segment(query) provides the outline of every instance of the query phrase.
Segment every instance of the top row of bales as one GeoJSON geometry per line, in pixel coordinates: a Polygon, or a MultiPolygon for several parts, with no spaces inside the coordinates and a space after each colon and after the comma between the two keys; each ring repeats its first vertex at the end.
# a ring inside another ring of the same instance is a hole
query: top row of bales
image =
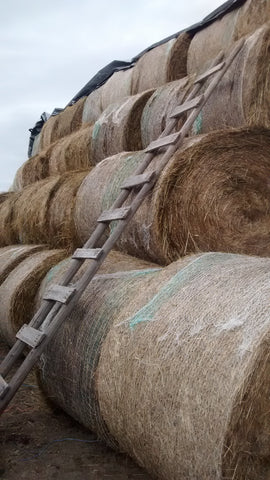
{"type": "MultiPolygon", "coordinates": [[[[88,118],[89,104],[92,94],[87,99],[83,98],[56,117],[52,117],[43,128],[41,135],[46,136],[49,131],[53,134],[62,131],[75,130],[56,141],[25,162],[18,171],[14,181],[13,190],[19,190],[27,185],[52,175],[62,174],[68,171],[90,168],[105,158],[126,151],[135,151],[145,149],[148,144],[159,136],[166,126],[172,112],[177,105],[186,99],[194,79],[194,74],[171,82],[154,89],[149,89],[135,95],[125,97],[108,106],[92,125],[88,118]],[[63,128],[57,130],[57,126],[62,124],[63,128]]],[[[270,47],[270,24],[266,23],[245,39],[244,46],[198,116],[194,123],[191,135],[195,135],[229,127],[257,126],[270,128],[270,83],[268,69],[268,54],[270,47]]],[[[178,123],[176,130],[181,127],[184,118],[178,123]]]]}
{"type": "MultiPolygon", "coordinates": [[[[82,122],[94,123],[105,109],[110,105],[115,103],[127,96],[135,95],[146,90],[156,88],[169,82],[206,70],[221,50],[226,53],[238,39],[251,34],[266,21],[270,14],[270,6],[268,0],[247,0],[243,6],[228,13],[197,33],[192,37],[192,33],[182,33],[176,38],[154,48],[143,54],[132,68],[114,73],[105,84],[90,94],[87,98],[80,99],[74,106],[66,108],[61,114],[51,117],[42,129],[38,146],[34,153],[42,150],[58,139],[63,137],[80,128],[82,122]]],[[[254,52],[249,53],[254,57],[254,52]]]]}

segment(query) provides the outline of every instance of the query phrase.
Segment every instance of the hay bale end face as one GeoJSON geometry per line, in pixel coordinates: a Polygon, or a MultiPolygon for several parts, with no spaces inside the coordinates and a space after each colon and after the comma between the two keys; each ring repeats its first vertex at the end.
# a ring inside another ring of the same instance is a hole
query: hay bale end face
{"type": "Polygon", "coordinates": [[[32,254],[39,251],[47,249],[44,245],[13,245],[9,246],[0,248],[0,285],[4,281],[12,270],[23,260],[32,254]]]}
{"type": "Polygon", "coordinates": [[[64,250],[50,250],[32,254],[25,259],[16,267],[11,271],[0,287],[0,301],[1,305],[0,316],[0,334],[10,346],[14,343],[15,335],[18,330],[24,323],[28,323],[32,318],[34,311],[34,300],[41,281],[50,268],[64,258],[66,254],[64,250]]]}
{"type": "MultiPolygon", "coordinates": [[[[219,251],[266,256],[270,255],[269,237],[270,233],[270,194],[268,180],[270,172],[270,143],[269,130],[259,129],[245,129],[220,132],[195,137],[187,141],[184,147],[175,154],[162,174],[153,192],[146,198],[118,241],[117,248],[127,253],[162,264],[166,264],[186,254],[201,251],[219,251]]],[[[126,152],[106,159],[93,169],[83,182],[78,193],[75,214],[75,219],[78,235],[83,244],[90,235],[96,220],[102,211],[110,208],[120,191],[120,187],[125,179],[133,174],[143,157],[143,152],[126,152]]],[[[160,159],[156,157],[149,168],[154,170],[160,159]]]]}
{"type": "Polygon", "coordinates": [[[56,175],[76,170],[86,169],[93,165],[92,158],[91,141],[92,143],[92,132],[93,128],[88,124],[83,124],[83,126],[77,131],[68,135],[54,143],[51,147],[49,157],[49,175],[56,175]]]}
{"type": "Polygon", "coordinates": [[[18,193],[10,192],[10,194],[5,198],[3,202],[0,203],[0,226],[1,224],[0,233],[0,247],[11,245],[18,242],[18,237],[16,233],[13,222],[14,222],[14,212],[16,201],[18,197],[18,193]]]}

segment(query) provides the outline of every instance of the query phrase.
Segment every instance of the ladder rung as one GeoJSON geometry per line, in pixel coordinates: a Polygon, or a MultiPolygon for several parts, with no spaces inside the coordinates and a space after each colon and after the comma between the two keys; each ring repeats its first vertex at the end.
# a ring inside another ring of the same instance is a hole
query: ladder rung
{"type": "Polygon", "coordinates": [[[98,260],[103,252],[103,249],[99,248],[88,249],[86,248],[79,248],[78,247],[72,256],[73,259],[89,259],[98,260]]]}
{"type": "Polygon", "coordinates": [[[161,137],[158,139],[150,143],[148,147],[145,150],[146,154],[148,152],[152,152],[159,149],[159,148],[174,144],[176,143],[179,138],[180,138],[181,134],[182,133],[178,132],[167,136],[161,137]]]}
{"type": "Polygon", "coordinates": [[[153,170],[152,172],[148,172],[140,175],[130,176],[132,177],[127,178],[121,187],[121,189],[131,189],[131,188],[140,186],[150,182],[154,177],[155,176],[155,172],[153,170]]]}
{"type": "Polygon", "coordinates": [[[225,63],[226,62],[222,62],[217,65],[211,68],[202,74],[197,77],[194,82],[194,85],[201,82],[205,80],[210,76],[221,70],[224,67],[225,63]]]}
{"type": "Polygon", "coordinates": [[[58,285],[52,285],[45,293],[43,297],[44,300],[50,300],[57,301],[64,304],[68,303],[68,302],[75,292],[77,290],[73,287],[70,287],[58,285]]]}
{"type": "Polygon", "coordinates": [[[25,343],[31,347],[34,348],[38,346],[46,336],[46,334],[26,324],[24,324],[18,332],[17,331],[16,338],[17,338],[25,343]]]}
{"type": "Polygon", "coordinates": [[[130,211],[130,207],[123,207],[121,208],[117,208],[113,210],[108,210],[103,212],[98,219],[97,222],[110,222],[112,221],[125,219],[128,215],[130,211]]]}
{"type": "Polygon", "coordinates": [[[203,95],[199,95],[201,96],[198,96],[189,101],[188,101],[177,107],[175,109],[170,116],[170,118],[176,118],[180,116],[187,111],[199,107],[203,100],[204,100],[204,96],[203,95]]]}
{"type": "Polygon", "coordinates": [[[5,394],[6,394],[9,389],[9,386],[2,376],[1,374],[0,377],[0,398],[3,398],[5,394]]]}

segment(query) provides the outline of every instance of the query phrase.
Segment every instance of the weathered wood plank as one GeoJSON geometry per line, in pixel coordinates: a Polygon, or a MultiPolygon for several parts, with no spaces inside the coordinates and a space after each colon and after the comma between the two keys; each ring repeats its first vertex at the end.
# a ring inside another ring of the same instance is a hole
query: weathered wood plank
{"type": "Polygon", "coordinates": [[[72,258],[75,259],[91,259],[95,260],[99,259],[103,251],[101,248],[95,248],[91,249],[85,248],[79,248],[73,253],[72,258]]]}
{"type": "Polygon", "coordinates": [[[190,110],[198,107],[203,102],[204,98],[204,96],[202,95],[200,95],[190,100],[175,108],[173,112],[171,113],[170,118],[176,118],[180,116],[184,113],[190,110]]]}
{"type": "Polygon", "coordinates": [[[146,153],[153,152],[159,149],[160,148],[170,145],[175,144],[180,137],[181,133],[179,132],[166,136],[162,137],[150,143],[148,147],[145,150],[146,153]]]}
{"type": "Polygon", "coordinates": [[[112,210],[108,210],[103,212],[98,219],[97,222],[110,222],[112,221],[125,219],[128,215],[130,211],[130,207],[121,207],[123,208],[119,208],[112,210]]]}
{"type": "Polygon", "coordinates": [[[51,300],[59,302],[65,304],[69,301],[75,292],[77,290],[73,287],[71,287],[59,285],[52,285],[45,293],[43,297],[44,300],[51,300]]]}
{"type": "Polygon", "coordinates": [[[36,348],[42,341],[46,336],[46,334],[26,324],[24,324],[21,328],[16,334],[16,338],[33,348],[36,348]]]}
{"type": "Polygon", "coordinates": [[[121,189],[131,189],[131,188],[140,186],[150,182],[153,178],[155,174],[155,173],[153,170],[152,172],[148,172],[140,175],[137,175],[131,176],[125,180],[121,187],[121,189]]]}
{"type": "Polygon", "coordinates": [[[222,62],[217,65],[211,68],[202,74],[197,77],[194,82],[194,85],[198,83],[200,83],[207,79],[207,78],[221,70],[224,67],[225,63],[226,62],[222,62]]]}
{"type": "Polygon", "coordinates": [[[3,398],[5,394],[8,391],[9,387],[7,383],[1,375],[0,376],[0,398],[3,398]]]}

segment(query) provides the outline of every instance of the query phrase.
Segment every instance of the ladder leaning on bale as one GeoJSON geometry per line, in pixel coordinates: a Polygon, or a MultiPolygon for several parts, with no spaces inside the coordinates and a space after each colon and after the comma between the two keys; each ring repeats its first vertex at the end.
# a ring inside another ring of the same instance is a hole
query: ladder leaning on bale
{"type": "Polygon", "coordinates": [[[223,54],[219,55],[212,68],[197,77],[193,83],[193,87],[185,102],[176,108],[170,116],[170,120],[159,138],[153,142],[144,150],[145,154],[144,159],[133,176],[126,179],[121,187],[121,192],[109,211],[104,211],[97,220],[97,226],[85,245],[74,252],[69,268],[62,281],[62,285],[54,285],[50,287],[43,297],[41,306],[28,325],[23,325],[16,335],[17,341],[2,362],[0,366],[0,415],[4,411],[32,368],[36,363],[51,339],[75,306],[85,289],[96,273],[106,257],[116,243],[124,229],[156,182],[163,169],[176,150],[180,147],[202,108],[242,47],[245,41],[240,41],[228,57],[223,62],[223,54]],[[118,221],[117,227],[112,232],[101,248],[94,247],[100,239],[109,223],[118,221]],[[5,378],[26,347],[31,347],[17,370],[8,383],[5,378]],[[160,149],[165,149],[157,170],[144,173],[153,158],[160,149]],[[88,268],[78,282],[72,285],[70,283],[85,260],[92,260],[88,268]],[[179,118],[186,112],[191,112],[179,132],[171,134],[179,118]],[[203,95],[197,95],[206,80],[213,76],[212,80],[203,95]],[[132,191],[135,194],[130,206],[123,206],[132,191]]]}

